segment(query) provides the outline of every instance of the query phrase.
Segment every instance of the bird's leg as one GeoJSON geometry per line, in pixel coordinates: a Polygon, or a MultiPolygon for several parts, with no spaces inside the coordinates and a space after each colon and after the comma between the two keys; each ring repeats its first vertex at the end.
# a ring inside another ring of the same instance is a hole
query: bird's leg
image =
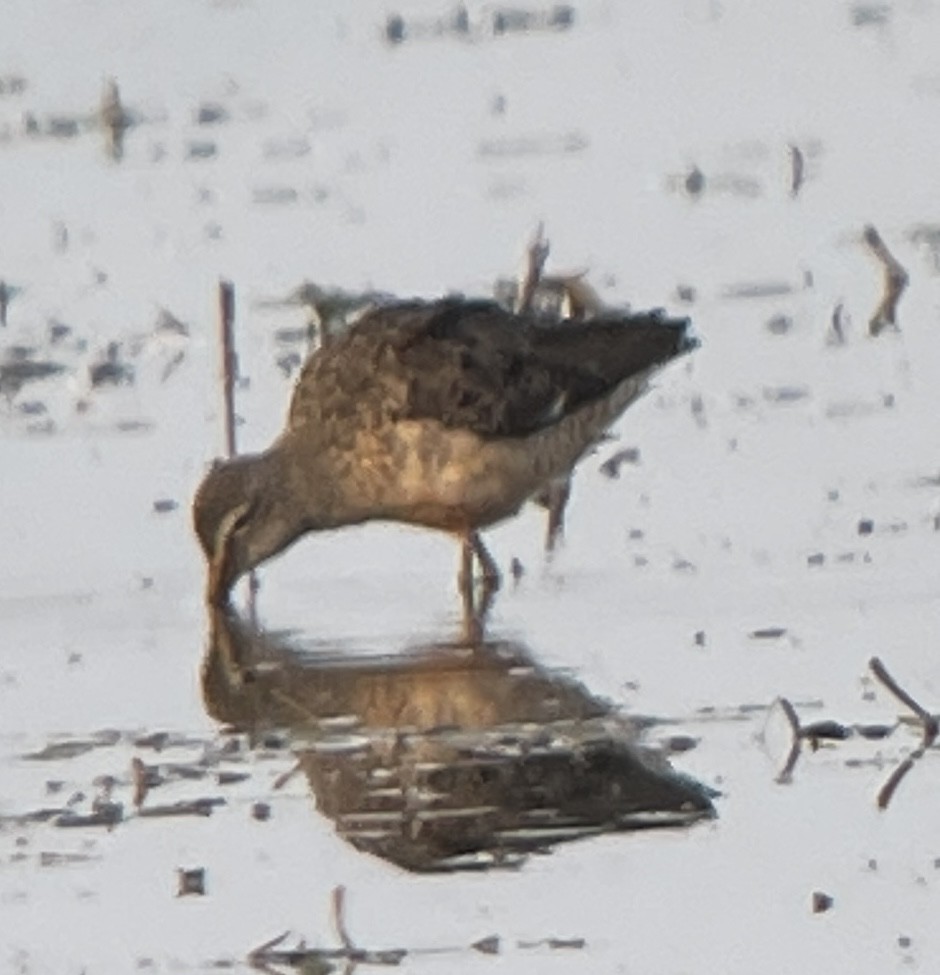
{"type": "Polygon", "coordinates": [[[461,538],[461,561],[458,576],[458,585],[462,606],[462,625],[464,642],[469,645],[475,645],[481,639],[482,631],[475,604],[475,589],[473,568],[474,550],[470,533],[464,533],[461,538]]]}
{"type": "Polygon", "coordinates": [[[471,532],[467,537],[465,544],[469,544],[480,566],[484,598],[499,590],[501,583],[501,576],[498,566],[477,532],[471,532]]]}
{"type": "Polygon", "coordinates": [[[557,542],[564,532],[566,506],[570,495],[571,485],[570,477],[550,483],[547,493],[548,518],[545,545],[546,552],[551,555],[554,551],[557,542]]]}
{"type": "Polygon", "coordinates": [[[458,576],[458,589],[466,605],[473,606],[473,590],[474,586],[473,563],[474,549],[471,541],[470,534],[464,534],[461,538],[461,561],[458,576]]]}

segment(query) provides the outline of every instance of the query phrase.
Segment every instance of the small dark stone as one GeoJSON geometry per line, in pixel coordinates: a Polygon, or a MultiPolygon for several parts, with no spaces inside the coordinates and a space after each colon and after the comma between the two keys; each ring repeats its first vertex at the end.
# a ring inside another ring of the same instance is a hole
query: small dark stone
{"type": "Polygon", "coordinates": [[[549,24],[554,27],[561,29],[566,29],[571,27],[574,22],[574,12],[573,7],[566,5],[556,5],[552,10],[549,16],[549,24]]]}
{"type": "Polygon", "coordinates": [[[254,819],[261,822],[267,822],[271,817],[271,808],[269,804],[264,802],[254,802],[251,808],[251,814],[254,819]]]}
{"type": "Polygon", "coordinates": [[[164,498],[154,500],[153,505],[154,512],[159,514],[168,513],[174,511],[179,507],[178,502],[172,499],[164,498]]]}
{"type": "Polygon", "coordinates": [[[217,155],[218,149],[216,144],[211,141],[203,141],[192,141],[187,144],[185,152],[187,159],[194,160],[208,159],[217,155]]]}
{"type": "Polygon", "coordinates": [[[470,24],[469,23],[469,15],[465,4],[460,3],[455,11],[452,23],[452,28],[456,33],[465,35],[469,33],[470,24]]]}
{"type": "Polygon", "coordinates": [[[669,751],[675,753],[680,753],[692,750],[698,745],[699,739],[690,735],[676,734],[669,737],[666,741],[666,745],[669,751]]]}
{"type": "Polygon", "coordinates": [[[178,868],[177,873],[178,883],[177,896],[196,895],[205,895],[206,891],[205,879],[206,880],[204,868],[192,868],[188,869],[178,868]]]}
{"type": "Polygon", "coordinates": [[[494,955],[499,953],[500,949],[500,940],[498,936],[494,935],[479,940],[471,945],[474,949],[484,954],[494,955]]]}
{"type": "Polygon", "coordinates": [[[706,645],[706,634],[704,630],[697,630],[694,636],[694,642],[696,646],[703,647],[706,645]]]}
{"type": "Polygon", "coordinates": [[[198,107],[195,118],[196,123],[200,125],[210,125],[222,123],[228,121],[230,117],[229,113],[225,107],[216,103],[204,103],[198,107]]]}
{"type": "Polygon", "coordinates": [[[824,892],[820,891],[814,891],[812,895],[812,911],[817,914],[827,912],[833,907],[834,901],[832,897],[824,892]]]}
{"type": "Polygon", "coordinates": [[[813,567],[822,566],[825,562],[825,555],[822,553],[813,553],[807,558],[808,565],[813,567]]]}
{"type": "Polygon", "coordinates": [[[388,17],[386,23],[385,32],[386,40],[392,44],[398,44],[404,42],[406,35],[406,27],[404,19],[400,15],[394,14],[388,17]]]}
{"type": "Polygon", "coordinates": [[[871,535],[874,529],[874,523],[872,519],[861,519],[858,523],[857,529],[859,536],[866,536],[871,535]]]}
{"type": "Polygon", "coordinates": [[[704,190],[706,181],[703,172],[695,165],[686,176],[684,182],[684,186],[687,193],[692,196],[699,196],[704,190]]]}
{"type": "Polygon", "coordinates": [[[789,316],[782,314],[774,315],[766,324],[766,328],[772,335],[785,335],[790,331],[793,325],[793,321],[789,316]]]}
{"type": "Polygon", "coordinates": [[[517,583],[521,580],[525,573],[525,569],[521,561],[517,557],[513,557],[510,564],[510,573],[515,583],[517,583]]]}

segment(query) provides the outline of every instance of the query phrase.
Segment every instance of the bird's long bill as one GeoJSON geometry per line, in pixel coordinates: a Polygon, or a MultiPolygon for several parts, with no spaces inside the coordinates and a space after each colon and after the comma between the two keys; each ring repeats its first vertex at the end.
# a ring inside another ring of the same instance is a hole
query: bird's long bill
{"type": "Polygon", "coordinates": [[[209,561],[206,600],[209,606],[222,606],[226,604],[231,587],[239,575],[238,567],[233,556],[235,534],[242,525],[251,507],[251,502],[244,502],[231,510],[221,521],[214,542],[213,554],[209,561]]]}

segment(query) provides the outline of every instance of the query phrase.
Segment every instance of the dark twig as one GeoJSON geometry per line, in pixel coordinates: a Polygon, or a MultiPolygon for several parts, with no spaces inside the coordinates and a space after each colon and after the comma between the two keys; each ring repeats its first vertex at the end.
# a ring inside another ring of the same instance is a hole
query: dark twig
{"type": "Polygon", "coordinates": [[[920,746],[911,753],[893,772],[879,791],[877,798],[878,809],[887,809],[898,787],[917,762],[934,743],[940,730],[937,718],[921,706],[889,673],[879,658],[873,656],[869,663],[870,670],[888,690],[916,715],[922,726],[922,740],[920,746]]]}
{"type": "Polygon", "coordinates": [[[888,249],[874,225],[867,225],[864,230],[863,239],[873,254],[884,267],[884,292],[880,303],[869,323],[869,335],[876,336],[887,327],[897,328],[896,319],[897,308],[901,297],[909,282],[909,275],[888,249]]]}
{"type": "Polygon", "coordinates": [[[519,314],[523,314],[531,310],[533,298],[538,287],[550,249],[549,241],[544,237],[544,224],[540,221],[528,247],[526,257],[526,268],[518,292],[518,297],[515,311],[519,314]]]}
{"type": "Polygon", "coordinates": [[[799,147],[792,142],[789,146],[790,160],[790,194],[793,199],[797,197],[805,181],[805,159],[803,154],[799,147]]]}
{"type": "Polygon", "coordinates": [[[237,454],[235,405],[234,396],[235,379],[238,371],[237,358],[234,345],[234,320],[235,306],[234,287],[231,281],[221,280],[219,284],[219,316],[222,358],[222,370],[224,405],[224,427],[227,458],[232,458],[237,454]]]}
{"type": "Polygon", "coordinates": [[[924,728],[924,735],[923,743],[926,748],[932,744],[938,733],[937,718],[920,705],[905,689],[900,686],[887,670],[880,658],[874,656],[869,663],[869,667],[874,676],[894,695],[917,716],[924,728]]]}
{"type": "Polygon", "coordinates": [[[802,733],[799,719],[794,707],[788,699],[780,697],[777,701],[790,727],[792,736],[790,749],[786,762],[776,778],[776,783],[785,784],[791,782],[793,773],[800,754],[802,733]]]}

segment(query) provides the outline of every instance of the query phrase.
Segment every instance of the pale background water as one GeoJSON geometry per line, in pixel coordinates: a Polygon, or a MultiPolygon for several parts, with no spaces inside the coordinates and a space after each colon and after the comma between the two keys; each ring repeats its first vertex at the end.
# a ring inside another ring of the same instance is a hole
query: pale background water
{"type": "MultiPolygon", "coordinates": [[[[135,824],[93,837],[93,864],[40,869],[39,850],[83,850],[79,832],[0,830],[0,967],[20,972],[123,972],[149,958],[154,971],[186,970],[233,957],[287,928],[329,944],[328,891],[347,885],[354,936],[368,947],[464,945],[494,931],[508,940],[584,936],[585,952],[512,951],[497,959],[467,953],[407,959],[419,969],[687,973],[940,971],[936,754],[931,751],[883,813],[873,799],[894,762],[917,743],[903,728],[885,742],[852,742],[803,756],[792,786],[774,784],[781,755],[760,742],[764,713],[742,721],[696,719],[696,708],[768,704],[778,695],[822,704],[802,716],[891,722],[898,706],[864,681],[868,658],[877,653],[928,708],[940,701],[940,555],[937,429],[940,412],[940,289],[933,257],[913,231],[939,221],[940,4],[927,0],[887,3],[577,3],[570,31],[384,43],[385,3],[7,1],[2,10],[0,73],[24,76],[27,90],[0,98],[0,278],[17,287],[0,343],[32,345],[70,370],[0,403],[0,814],[41,806],[50,769],[21,758],[59,733],[81,736],[106,727],[212,734],[198,692],[203,571],[186,515],[189,496],[222,441],[214,321],[215,283],[224,274],[237,284],[243,450],[263,447],[280,427],[291,387],[276,366],[275,328],[303,323],[301,313],[257,308],[302,281],[430,296],[452,290],[487,294],[495,277],[513,271],[536,221],[545,220],[555,269],[586,269],[607,300],[689,313],[704,342],[619,423],[620,446],[639,446],[642,460],[611,481],[597,471],[607,449],[584,462],[575,483],[566,544],[549,568],[540,550],[544,516],[534,508],[489,535],[497,559],[521,558],[528,573],[497,602],[491,629],[520,638],[547,664],[573,668],[588,687],[632,711],[673,718],[702,741],[675,764],[721,790],[717,820],[685,832],[608,837],[563,848],[513,874],[422,878],[354,852],[315,811],[301,779],[275,795],[263,785],[284,769],[262,769],[224,811],[206,820],[135,824]],[[108,161],[98,132],[67,140],[24,136],[20,118],[90,113],[108,75],[145,122],[128,133],[123,161],[108,161]],[[160,383],[169,350],[150,344],[135,360],[135,386],[88,392],[87,365],[112,341],[150,334],[162,306],[191,327],[182,366],[160,383]],[[882,274],[859,237],[870,221],[911,274],[897,333],[866,337],[882,274]],[[205,865],[209,897],[174,898],[176,866],[205,865]],[[805,152],[808,180],[796,200],[789,196],[789,143],[805,152]],[[840,301],[851,318],[844,347],[825,344],[831,313],[840,301]],[[785,283],[791,290],[755,300],[728,296],[735,285],[785,283]],[[705,193],[690,200],[680,183],[694,163],[706,174],[705,193]],[[225,107],[228,122],[200,127],[194,113],[207,102],[225,107]],[[253,823],[245,810],[254,797],[276,803],[271,823],[253,823]],[[62,347],[45,349],[50,318],[74,328],[62,347]],[[487,150],[521,138],[544,151],[503,156],[487,150]],[[829,914],[810,912],[816,888],[836,898],[829,914]],[[678,284],[694,286],[698,299],[685,309],[674,294],[678,284]],[[787,628],[778,641],[748,637],[766,625],[787,628]],[[213,158],[190,158],[193,142],[214,142],[213,158]],[[776,314],[793,320],[784,336],[765,328],[776,314]],[[177,499],[178,511],[155,515],[156,498],[177,499]],[[40,399],[49,411],[37,419],[19,406],[40,399]]],[[[262,573],[262,621],[358,648],[393,649],[454,632],[456,547],[448,539],[400,527],[369,526],[306,541],[262,573]]],[[[133,750],[121,746],[55,767],[76,789],[104,770],[124,777],[133,750]]],[[[401,7],[411,21],[449,15],[447,3],[401,7]]],[[[471,24],[483,22],[493,7],[469,4],[471,24]]]]}

